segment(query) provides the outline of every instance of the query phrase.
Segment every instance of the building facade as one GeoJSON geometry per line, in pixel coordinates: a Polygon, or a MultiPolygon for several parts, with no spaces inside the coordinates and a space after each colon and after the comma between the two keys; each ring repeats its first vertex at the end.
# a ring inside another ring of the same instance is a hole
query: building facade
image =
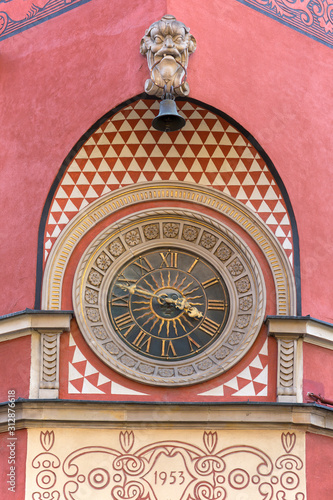
{"type": "Polygon", "coordinates": [[[0,169],[3,281],[0,317],[1,465],[1,499],[58,499],[199,500],[250,499],[306,500],[332,498],[333,358],[332,291],[331,121],[333,24],[329,0],[303,2],[244,0],[215,1],[206,6],[197,1],[110,2],[106,0],[22,2],[0,2],[2,159],[0,169]],[[153,127],[164,91],[175,93],[178,114],[186,120],[183,129],[164,133],[153,127]]]}

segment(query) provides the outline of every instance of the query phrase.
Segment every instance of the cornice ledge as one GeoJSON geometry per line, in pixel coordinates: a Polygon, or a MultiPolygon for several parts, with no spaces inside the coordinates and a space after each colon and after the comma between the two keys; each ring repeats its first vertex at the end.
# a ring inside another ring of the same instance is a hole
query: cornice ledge
{"type": "MultiPolygon", "coordinates": [[[[172,403],[133,403],[59,400],[55,401],[39,400],[19,400],[15,402],[16,429],[33,428],[116,428],[120,429],[129,428],[143,428],[170,427],[175,428],[202,427],[216,429],[290,429],[290,428],[333,436],[333,409],[314,404],[247,403],[224,403],[210,404],[190,403],[186,404],[172,403]]],[[[0,432],[6,432],[8,428],[8,409],[6,403],[1,403],[0,408],[0,432]]]]}
{"type": "Polygon", "coordinates": [[[266,321],[268,328],[268,334],[277,338],[286,338],[293,339],[302,338],[305,342],[309,343],[330,349],[333,349],[333,324],[318,320],[309,316],[296,317],[284,316],[267,316],[266,321]]]}
{"type": "Polygon", "coordinates": [[[25,310],[3,316],[0,317],[0,342],[1,342],[32,334],[33,332],[37,332],[41,334],[46,333],[61,333],[64,331],[69,331],[71,318],[73,317],[73,311],[34,310],[30,309],[25,310]]]}

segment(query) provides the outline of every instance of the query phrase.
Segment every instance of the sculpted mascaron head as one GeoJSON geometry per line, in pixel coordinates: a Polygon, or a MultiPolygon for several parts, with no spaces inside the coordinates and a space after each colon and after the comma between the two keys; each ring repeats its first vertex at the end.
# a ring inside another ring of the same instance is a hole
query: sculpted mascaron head
{"type": "Polygon", "coordinates": [[[189,32],[190,30],[181,22],[177,21],[175,17],[171,15],[165,15],[161,20],[154,23],[149,27],[141,41],[140,50],[141,54],[147,56],[147,62],[152,77],[145,82],[145,91],[149,94],[161,97],[166,93],[171,93],[176,96],[185,96],[189,94],[189,87],[186,81],[186,72],[189,54],[195,51],[196,47],[196,40],[189,32]]]}

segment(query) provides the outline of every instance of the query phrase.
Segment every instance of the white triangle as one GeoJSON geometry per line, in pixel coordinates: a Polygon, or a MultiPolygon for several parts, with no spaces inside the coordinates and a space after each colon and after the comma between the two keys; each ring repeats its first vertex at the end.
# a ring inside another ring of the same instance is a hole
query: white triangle
{"type": "Polygon", "coordinates": [[[156,173],[153,178],[153,181],[158,181],[162,180],[159,174],[157,173],[156,173]]]}
{"type": "Polygon", "coordinates": [[[228,160],[224,159],[224,160],[219,170],[221,172],[229,172],[233,171],[228,160]]]}
{"type": "Polygon", "coordinates": [[[115,126],[112,122],[111,120],[110,120],[104,131],[104,133],[109,133],[116,132],[117,130],[115,126]]]}
{"type": "Polygon", "coordinates": [[[234,174],[233,173],[228,183],[228,185],[233,185],[240,186],[240,182],[236,175],[234,174]]]}
{"type": "Polygon", "coordinates": [[[69,364],[68,373],[68,377],[69,381],[71,381],[79,379],[83,377],[81,373],[70,363],[69,364]]]}
{"type": "Polygon", "coordinates": [[[249,174],[247,174],[244,179],[243,184],[244,185],[248,186],[253,185],[255,184],[254,180],[252,178],[249,174]]]}
{"type": "MultiPolygon", "coordinates": [[[[215,185],[213,186],[225,186],[225,182],[223,178],[220,174],[218,174],[215,179],[213,184],[215,185]]],[[[230,194],[229,192],[228,194],[230,194]]]]}
{"type": "Polygon", "coordinates": [[[90,160],[88,160],[85,164],[84,169],[83,167],[82,172],[96,172],[96,168],[90,160]]]}
{"type": "MultiPolygon", "coordinates": [[[[280,221],[280,225],[288,225],[289,227],[290,223],[287,213],[283,218],[281,222],[280,221]]],[[[289,234],[288,235],[289,237],[289,234]]]]}
{"type": "Polygon", "coordinates": [[[147,127],[143,120],[141,119],[135,126],[133,130],[134,130],[138,131],[147,130],[147,127]]]}
{"type": "Polygon", "coordinates": [[[208,145],[217,145],[217,142],[213,134],[211,133],[209,133],[209,134],[206,140],[205,139],[205,144],[208,145]]]}
{"type": "Polygon", "coordinates": [[[273,212],[277,212],[282,213],[286,211],[284,207],[280,201],[278,201],[277,204],[274,209],[273,212]]]}
{"type": "Polygon", "coordinates": [[[72,361],[72,363],[78,363],[76,362],[86,361],[86,359],[79,349],[80,348],[76,347],[74,353],[72,361]]]}
{"type": "Polygon", "coordinates": [[[188,143],[188,141],[187,141],[182,133],[183,132],[178,132],[175,142],[175,144],[181,144],[183,145],[188,143]]]}
{"type": "Polygon", "coordinates": [[[84,198],[84,196],[80,190],[77,186],[75,186],[72,192],[71,197],[72,199],[76,198],[74,199],[84,198]]]}
{"type": "Polygon", "coordinates": [[[291,250],[292,249],[292,245],[289,239],[287,238],[286,238],[283,243],[283,245],[282,245],[285,250],[289,250],[289,249],[291,250]]]}
{"type": "Polygon", "coordinates": [[[245,368],[242,372],[237,375],[237,377],[239,377],[245,379],[252,380],[252,378],[249,367],[245,368]]]}
{"type": "Polygon", "coordinates": [[[224,132],[224,129],[221,122],[218,120],[216,120],[216,122],[212,128],[212,132],[224,132]]]}
{"type": "Polygon", "coordinates": [[[239,136],[235,142],[234,145],[239,146],[247,146],[247,144],[241,135],[239,135],[239,136]]]}
{"type": "Polygon", "coordinates": [[[69,337],[69,344],[70,348],[72,346],[76,346],[76,344],[73,338],[72,334],[70,334],[69,337]]]}
{"type": "Polygon", "coordinates": [[[195,183],[195,182],[191,174],[188,173],[185,178],[184,181],[185,182],[195,183]]]}
{"type": "Polygon", "coordinates": [[[119,158],[126,157],[126,158],[131,157],[133,157],[133,153],[130,150],[127,145],[124,145],[124,146],[119,154],[119,158]]]}
{"type": "Polygon", "coordinates": [[[140,145],[135,154],[135,157],[147,157],[147,154],[143,147],[140,145]]]}
{"type": "Polygon", "coordinates": [[[198,145],[202,144],[202,141],[198,133],[196,131],[191,138],[191,141],[190,139],[189,144],[198,145]]]}
{"type": "Polygon", "coordinates": [[[137,109],[148,109],[148,107],[146,103],[144,101],[141,100],[137,101],[137,104],[136,102],[134,108],[137,109]]]}
{"type": "Polygon", "coordinates": [[[52,246],[52,242],[50,239],[46,241],[45,244],[45,249],[49,250],[52,246]]]}
{"type": "Polygon", "coordinates": [[[266,224],[269,225],[278,225],[278,223],[276,219],[273,214],[270,214],[267,220],[266,219],[266,224]]]}
{"type": "Polygon", "coordinates": [[[184,152],[183,157],[190,158],[195,158],[195,155],[192,150],[188,145],[184,152]]]}
{"type": "Polygon", "coordinates": [[[261,364],[260,358],[259,356],[255,356],[257,357],[251,362],[249,366],[255,368],[262,369],[263,367],[262,362],[261,364]]]}
{"type": "Polygon", "coordinates": [[[155,140],[150,131],[149,133],[149,130],[142,140],[142,144],[155,144],[156,141],[155,140]]]}
{"type": "Polygon", "coordinates": [[[255,208],[250,201],[247,201],[245,204],[246,206],[255,212],[256,212],[256,209],[255,208]]]}
{"type": "Polygon", "coordinates": [[[219,143],[220,145],[227,146],[232,146],[232,144],[227,134],[225,133],[224,133],[219,143]]]}
{"type": "Polygon", "coordinates": [[[110,188],[107,186],[105,186],[101,194],[102,195],[106,194],[107,193],[111,192],[110,188]]]}
{"type": "Polygon", "coordinates": [[[128,171],[141,171],[141,168],[135,159],[136,158],[133,158],[128,168],[128,171]]]}
{"type": "Polygon", "coordinates": [[[230,133],[234,133],[239,134],[239,132],[230,125],[229,125],[227,129],[226,128],[226,132],[230,133]]]}
{"type": "Polygon", "coordinates": [[[257,187],[255,187],[249,199],[256,200],[262,200],[262,196],[260,192],[257,187]]]}
{"type": "Polygon", "coordinates": [[[271,212],[271,210],[268,205],[267,205],[265,201],[263,201],[260,205],[260,207],[258,209],[258,213],[263,212],[269,212],[267,213],[271,212]]]}
{"type": "Polygon", "coordinates": [[[176,166],[174,170],[176,172],[186,172],[188,171],[188,167],[185,164],[182,159],[180,159],[176,166]]]}
{"type": "Polygon", "coordinates": [[[194,109],[192,105],[188,102],[186,102],[182,107],[183,110],[193,111],[194,109]]]}
{"type": "Polygon", "coordinates": [[[259,353],[261,355],[266,355],[267,357],[268,353],[268,344],[267,339],[264,344],[259,353]]]}
{"type": "Polygon", "coordinates": [[[93,374],[98,373],[98,370],[96,369],[87,361],[84,375],[85,377],[93,374]]]}
{"type": "Polygon", "coordinates": [[[224,385],[231,388],[235,390],[238,390],[239,388],[238,384],[237,377],[234,377],[234,378],[230,380],[231,381],[225,383],[224,385]]]}
{"type": "Polygon", "coordinates": [[[278,198],[277,194],[276,193],[272,187],[273,186],[270,186],[267,191],[265,195],[265,199],[270,200],[277,200],[278,198]]]}
{"type": "Polygon", "coordinates": [[[48,224],[51,225],[56,225],[57,223],[54,218],[52,214],[52,212],[49,217],[48,224]]]}
{"type": "Polygon", "coordinates": [[[145,175],[144,176],[144,172],[143,174],[142,171],[137,181],[138,182],[147,182],[147,179],[145,175]]]}
{"type": "Polygon", "coordinates": [[[94,185],[104,185],[105,183],[101,177],[98,173],[96,173],[92,180],[91,184],[94,185]]]}
{"type": "Polygon", "coordinates": [[[63,180],[62,181],[62,185],[74,185],[75,183],[68,173],[67,172],[63,180]]]}
{"type": "Polygon", "coordinates": [[[243,188],[241,186],[236,196],[236,199],[241,200],[247,200],[248,198],[243,188]]]}
{"type": "Polygon", "coordinates": [[[78,211],[77,207],[73,204],[71,200],[68,200],[64,209],[64,211],[69,212],[76,212],[78,211]]]}
{"type": "Polygon", "coordinates": [[[90,204],[86,201],[88,200],[83,199],[81,204],[79,210],[81,210],[87,206],[88,205],[90,204]]]}
{"type": "Polygon", "coordinates": [[[88,145],[90,145],[88,146],[94,145],[95,147],[96,143],[93,136],[90,136],[88,140],[85,142],[85,146],[88,145]]]}
{"type": "Polygon", "coordinates": [[[102,385],[106,383],[111,382],[111,380],[102,374],[100,372],[99,375],[97,385],[98,386],[102,385]]]}
{"type": "Polygon", "coordinates": [[[266,366],[262,371],[254,380],[254,382],[257,382],[263,384],[267,384],[268,382],[268,366],[266,366]]]}
{"type": "Polygon", "coordinates": [[[231,196],[231,194],[227,186],[225,186],[224,190],[223,188],[223,193],[228,195],[231,196]]]}
{"type": "Polygon", "coordinates": [[[61,232],[61,231],[58,225],[57,225],[53,231],[51,237],[55,238],[58,237],[61,232]]]}
{"type": "Polygon", "coordinates": [[[112,382],[111,389],[111,394],[126,395],[148,395],[145,393],[139,392],[128,388],[114,382],[112,382]]]}
{"type": "Polygon", "coordinates": [[[259,391],[261,392],[256,395],[257,396],[267,396],[267,386],[261,391],[259,391]]]}
{"type": "Polygon", "coordinates": [[[234,171],[237,172],[244,172],[248,170],[246,166],[244,164],[241,159],[238,162],[236,167],[234,171]]]}
{"type": "Polygon", "coordinates": [[[76,155],[75,158],[78,159],[87,159],[88,157],[87,153],[83,146],[76,155]]]}
{"type": "Polygon", "coordinates": [[[121,111],[119,112],[112,117],[112,120],[115,121],[122,121],[126,120],[126,119],[122,112],[121,111]]]}
{"type": "Polygon", "coordinates": [[[69,381],[68,386],[68,393],[71,394],[80,394],[80,393],[69,381]]]}
{"type": "Polygon", "coordinates": [[[128,120],[133,119],[140,119],[140,117],[136,111],[132,110],[128,116],[127,118],[128,120]]]}
{"type": "Polygon", "coordinates": [[[293,255],[292,253],[289,257],[289,260],[292,267],[293,267],[293,255]]]}
{"type": "Polygon", "coordinates": [[[81,173],[76,183],[78,185],[89,185],[89,181],[87,179],[84,174],[81,173]]]}
{"type": "Polygon", "coordinates": [[[103,155],[97,145],[92,151],[89,156],[91,158],[102,158],[103,156],[103,155]]]}
{"type": "Polygon", "coordinates": [[[67,194],[63,189],[61,186],[58,190],[57,195],[56,193],[56,198],[61,199],[68,199],[68,195],[67,194]]]}
{"type": "Polygon", "coordinates": [[[239,155],[233,147],[231,147],[231,148],[228,154],[227,153],[227,158],[239,158],[239,155]]]}
{"type": "Polygon", "coordinates": [[[280,226],[278,226],[275,231],[275,235],[278,237],[286,237],[286,235],[280,226]]]}
{"type": "Polygon", "coordinates": [[[164,157],[164,156],[159,147],[156,145],[150,155],[150,157],[164,157]]]}
{"type": "Polygon", "coordinates": [[[59,205],[57,201],[55,200],[52,205],[51,212],[61,212],[63,211],[61,207],[59,205]]]}
{"type": "Polygon", "coordinates": [[[202,146],[202,147],[197,155],[197,158],[210,158],[210,155],[205,147],[206,146],[202,146]]]}
{"type": "Polygon", "coordinates": [[[168,152],[166,156],[170,158],[172,157],[173,158],[179,158],[180,156],[180,155],[178,151],[175,147],[176,146],[172,146],[168,152]]]}
{"type": "Polygon", "coordinates": [[[155,118],[155,113],[150,109],[148,109],[144,114],[142,117],[144,119],[149,119],[151,120],[155,118]]]}
{"type": "Polygon", "coordinates": [[[198,184],[201,185],[211,185],[211,182],[210,182],[205,174],[206,173],[203,173],[200,179],[198,184]]]}
{"type": "Polygon", "coordinates": [[[117,159],[113,167],[112,166],[112,171],[124,171],[126,170],[121,160],[119,159],[117,159]]]}
{"type": "MultiPolygon", "coordinates": [[[[75,160],[76,159],[74,159],[68,168],[68,172],[81,172],[81,168],[80,168],[75,160]]],[[[77,157],[78,156],[74,157],[77,158],[77,157]]]]}
{"type": "Polygon", "coordinates": [[[94,198],[98,197],[98,195],[95,190],[94,190],[92,186],[90,186],[85,196],[85,199],[90,198],[94,198]]]}
{"type": "MultiPolygon", "coordinates": [[[[172,144],[172,141],[169,135],[170,134],[164,133],[164,134],[162,133],[157,142],[159,143],[157,144],[172,144]]],[[[153,138],[152,139],[152,143],[154,143],[155,142],[153,138]]]]}
{"type": "Polygon", "coordinates": [[[65,213],[62,213],[62,214],[58,222],[58,224],[66,224],[70,221],[69,220],[65,213]]]}
{"type": "Polygon", "coordinates": [[[121,144],[125,144],[125,142],[121,134],[118,132],[115,136],[112,141],[113,144],[117,145],[121,144]]]}
{"type": "Polygon", "coordinates": [[[263,173],[262,172],[257,182],[257,185],[270,185],[270,183],[265,174],[263,173]]]}
{"type": "Polygon", "coordinates": [[[121,132],[127,132],[132,130],[132,126],[129,124],[127,120],[125,120],[122,124],[119,130],[121,132]]]}
{"type": "Polygon", "coordinates": [[[209,161],[205,170],[207,172],[218,172],[218,170],[216,166],[212,160],[209,160],[209,161]]]}
{"type": "Polygon", "coordinates": [[[224,396],[223,384],[219,386],[203,393],[197,394],[200,396],[224,396]]]}
{"type": "Polygon", "coordinates": [[[106,145],[110,144],[110,142],[108,138],[106,137],[104,133],[100,136],[100,137],[97,142],[97,145],[106,145]]]}
{"type": "Polygon", "coordinates": [[[241,158],[252,159],[254,158],[253,154],[250,149],[249,147],[246,147],[244,151],[241,155],[241,158]]]}
{"type": "Polygon", "coordinates": [[[105,155],[105,158],[113,158],[118,156],[116,152],[112,146],[110,146],[107,151],[105,155]]]}
{"type": "Polygon", "coordinates": [[[132,132],[128,140],[127,141],[128,144],[140,144],[140,142],[136,134],[134,133],[136,132],[132,132]]]}
{"type": "Polygon", "coordinates": [[[144,166],[144,171],[151,171],[156,172],[156,165],[148,158],[144,166]]]}
{"type": "Polygon", "coordinates": [[[162,172],[166,172],[170,171],[171,173],[172,169],[169,164],[167,160],[165,159],[164,159],[161,164],[158,170],[162,172]]]}
{"type": "Polygon", "coordinates": [[[189,171],[192,172],[202,172],[203,170],[201,163],[196,159],[193,163],[189,171]]]}
{"type": "Polygon", "coordinates": [[[132,184],[133,182],[133,180],[128,173],[126,173],[122,181],[122,185],[127,184],[132,184]]]}
{"type": "Polygon", "coordinates": [[[261,171],[262,169],[258,162],[255,160],[254,160],[251,165],[250,169],[249,170],[250,172],[261,171]]]}
{"type": "Polygon", "coordinates": [[[87,379],[84,379],[82,390],[82,394],[105,394],[104,391],[102,391],[89,382],[87,379]]]}
{"type": "Polygon", "coordinates": [[[237,392],[232,395],[234,396],[255,396],[255,390],[253,384],[253,382],[250,382],[249,384],[245,386],[237,392]]]}

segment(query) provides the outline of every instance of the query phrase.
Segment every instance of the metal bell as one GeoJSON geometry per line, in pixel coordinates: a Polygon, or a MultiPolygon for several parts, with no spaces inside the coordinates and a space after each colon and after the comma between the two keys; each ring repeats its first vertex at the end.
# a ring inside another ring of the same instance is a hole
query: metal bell
{"type": "Polygon", "coordinates": [[[178,130],[184,127],[187,121],[181,116],[178,113],[175,101],[172,99],[165,98],[160,103],[160,107],[158,116],[154,118],[152,122],[152,126],[157,130],[164,132],[169,132],[178,130]]]}

